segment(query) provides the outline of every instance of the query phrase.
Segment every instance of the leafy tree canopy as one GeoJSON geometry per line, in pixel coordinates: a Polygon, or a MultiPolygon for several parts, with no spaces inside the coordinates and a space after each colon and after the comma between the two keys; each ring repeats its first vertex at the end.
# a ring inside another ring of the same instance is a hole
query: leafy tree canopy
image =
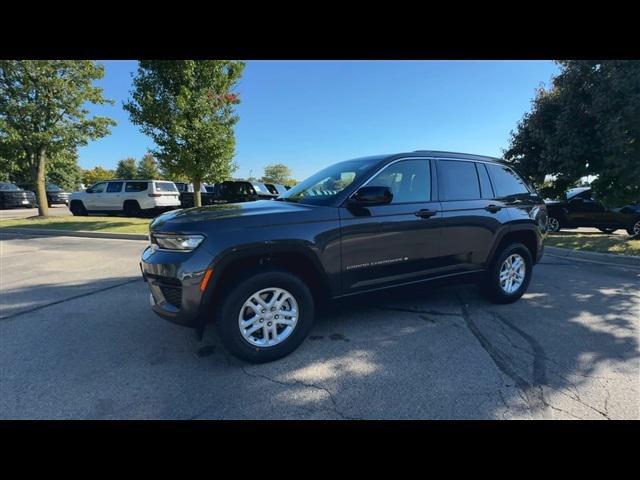
{"type": "Polygon", "coordinates": [[[44,184],[47,159],[58,153],[73,151],[79,146],[86,145],[89,141],[107,135],[114,121],[106,117],[98,116],[89,117],[86,103],[100,104],[109,103],[103,96],[102,89],[94,85],[94,81],[103,78],[105,68],[93,61],[53,60],[0,60],[0,143],[7,144],[13,149],[21,149],[26,155],[18,157],[22,165],[27,167],[36,186],[40,215],[46,215],[48,211],[44,184]]]}
{"type": "Polygon", "coordinates": [[[157,179],[161,178],[157,165],[156,161],[152,154],[148,153],[143,156],[143,157],[138,164],[137,169],[137,178],[142,179],[157,179]]]}
{"type": "Polygon", "coordinates": [[[549,89],[540,88],[532,103],[532,110],[523,116],[511,138],[510,145],[504,156],[537,186],[542,186],[547,174],[555,178],[546,189],[545,194],[560,196],[567,188],[576,184],[582,176],[593,175],[598,178],[590,185],[602,201],[611,204],[634,202],[640,200],[640,87],[640,61],[619,61],[573,60],[558,62],[562,71],[554,78],[549,89]]]}
{"type": "Polygon", "coordinates": [[[87,188],[97,182],[103,181],[110,180],[116,177],[115,171],[106,169],[100,166],[96,166],[91,169],[84,170],[82,174],[82,182],[87,188]]]}
{"type": "Polygon", "coordinates": [[[193,182],[196,191],[195,204],[200,205],[199,185],[203,182],[218,182],[229,178],[237,167],[232,160],[235,147],[234,127],[238,120],[233,107],[239,103],[238,95],[232,91],[236,86],[244,68],[244,63],[237,61],[204,60],[198,61],[188,60],[170,61],[140,61],[138,70],[133,82],[134,86],[130,100],[124,104],[134,124],[140,125],[142,131],[153,139],[157,147],[152,152],[157,159],[163,171],[172,176],[185,176],[193,182]]]}
{"type": "Polygon", "coordinates": [[[292,173],[291,169],[287,166],[283,164],[273,164],[267,165],[264,169],[264,173],[261,181],[268,183],[273,183],[291,186],[297,184],[296,180],[292,178],[292,173]]]}
{"type": "Polygon", "coordinates": [[[136,160],[133,158],[126,158],[118,161],[115,172],[115,177],[121,179],[133,179],[138,178],[137,175],[138,170],[136,160]]]}

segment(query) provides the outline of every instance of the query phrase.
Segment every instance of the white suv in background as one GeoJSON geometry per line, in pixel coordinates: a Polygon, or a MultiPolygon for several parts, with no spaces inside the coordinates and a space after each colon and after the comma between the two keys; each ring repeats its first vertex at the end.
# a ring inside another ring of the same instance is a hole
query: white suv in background
{"type": "Polygon", "coordinates": [[[127,216],[136,216],[146,212],[157,211],[165,211],[180,207],[179,192],[174,183],[169,181],[155,180],[110,180],[96,183],[84,191],[72,193],[69,198],[69,207],[73,215],[84,216],[91,212],[123,212],[127,216]]]}

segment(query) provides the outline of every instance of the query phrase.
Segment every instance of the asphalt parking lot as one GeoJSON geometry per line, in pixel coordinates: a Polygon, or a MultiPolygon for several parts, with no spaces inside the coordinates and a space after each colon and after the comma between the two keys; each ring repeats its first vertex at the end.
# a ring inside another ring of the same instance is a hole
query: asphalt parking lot
{"type": "Polygon", "coordinates": [[[483,301],[474,285],[425,286],[363,297],[331,306],[321,315],[307,341],[289,357],[273,363],[258,366],[242,363],[227,354],[210,328],[200,343],[192,332],[159,319],[149,310],[147,286],[141,280],[137,261],[145,243],[136,241],[30,236],[4,234],[0,242],[0,418],[7,419],[465,419],[640,419],[640,270],[573,261],[547,255],[535,269],[529,292],[514,305],[497,306],[483,301]]]}
{"type": "MultiPolygon", "coordinates": [[[[0,210],[0,219],[17,219],[26,218],[38,215],[38,208],[12,208],[10,209],[4,209],[0,210]]],[[[54,205],[49,208],[49,216],[70,216],[71,214],[67,206],[63,205],[54,205]]]]}

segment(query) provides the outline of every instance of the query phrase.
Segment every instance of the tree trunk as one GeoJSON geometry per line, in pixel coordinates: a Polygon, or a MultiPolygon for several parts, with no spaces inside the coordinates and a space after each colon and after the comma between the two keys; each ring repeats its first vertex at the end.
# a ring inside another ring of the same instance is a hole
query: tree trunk
{"type": "Polygon", "coordinates": [[[201,185],[201,181],[199,180],[193,180],[194,190],[194,207],[200,207],[202,206],[201,199],[201,191],[200,193],[201,185]]]}
{"type": "Polygon", "coordinates": [[[48,203],[46,194],[45,179],[46,152],[44,148],[41,148],[38,152],[35,183],[36,187],[36,196],[38,204],[38,210],[39,216],[48,216],[48,203]]]}

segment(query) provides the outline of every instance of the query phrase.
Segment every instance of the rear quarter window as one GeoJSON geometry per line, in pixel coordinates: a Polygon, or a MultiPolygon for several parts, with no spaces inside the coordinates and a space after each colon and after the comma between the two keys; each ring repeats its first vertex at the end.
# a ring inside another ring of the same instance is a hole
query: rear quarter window
{"type": "Polygon", "coordinates": [[[125,188],[125,192],[139,192],[146,191],[148,187],[148,182],[127,182],[125,188]]]}
{"type": "Polygon", "coordinates": [[[503,165],[491,164],[492,165],[487,165],[496,195],[500,198],[525,194],[529,194],[529,190],[525,184],[515,172],[508,167],[503,165]]]}
{"type": "Polygon", "coordinates": [[[154,182],[155,184],[155,189],[156,191],[165,192],[176,192],[178,191],[174,183],[172,182],[154,182]]]}

